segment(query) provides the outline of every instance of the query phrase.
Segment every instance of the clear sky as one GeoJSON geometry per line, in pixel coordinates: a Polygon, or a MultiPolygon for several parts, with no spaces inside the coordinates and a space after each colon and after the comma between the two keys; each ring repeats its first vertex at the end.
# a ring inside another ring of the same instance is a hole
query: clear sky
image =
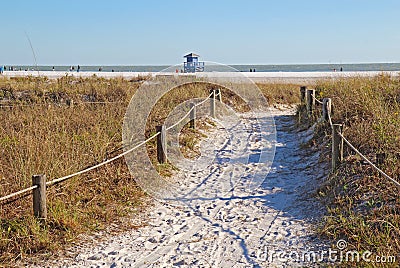
{"type": "Polygon", "coordinates": [[[183,61],[182,56],[189,52],[195,52],[201,55],[201,60],[230,64],[358,63],[363,62],[400,62],[400,0],[394,0],[215,0],[184,1],[174,0],[143,0],[139,1],[119,0],[107,1],[95,0],[4,0],[0,4],[0,64],[34,64],[33,56],[25,31],[30,37],[39,65],[163,65],[176,64],[183,61]]]}

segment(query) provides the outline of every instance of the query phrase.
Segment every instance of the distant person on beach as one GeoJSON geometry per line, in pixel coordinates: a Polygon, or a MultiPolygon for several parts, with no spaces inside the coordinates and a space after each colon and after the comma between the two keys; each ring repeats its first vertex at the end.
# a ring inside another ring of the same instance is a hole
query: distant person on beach
{"type": "Polygon", "coordinates": [[[341,73],[343,71],[343,67],[341,67],[340,70],[341,73]]]}
{"type": "Polygon", "coordinates": [[[3,74],[3,66],[0,66],[0,74],[3,74]]]}
{"type": "Polygon", "coordinates": [[[73,69],[72,65],[71,67],[70,65],[69,71],[71,72],[73,69]]]}
{"type": "Polygon", "coordinates": [[[250,67],[250,72],[252,72],[252,69],[250,67]]]}
{"type": "Polygon", "coordinates": [[[101,66],[98,70],[100,73],[102,71],[102,67],[101,66]]]}
{"type": "Polygon", "coordinates": [[[52,70],[53,71],[55,71],[55,67],[53,65],[52,70]]]}
{"type": "Polygon", "coordinates": [[[80,65],[78,65],[77,68],[77,72],[81,71],[80,70],[80,65]]]}

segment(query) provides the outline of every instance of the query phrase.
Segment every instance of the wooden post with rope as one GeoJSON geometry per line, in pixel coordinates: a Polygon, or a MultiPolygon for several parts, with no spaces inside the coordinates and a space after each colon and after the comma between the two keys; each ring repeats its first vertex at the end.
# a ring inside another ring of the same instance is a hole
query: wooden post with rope
{"type": "Polygon", "coordinates": [[[33,175],[32,178],[32,184],[33,186],[37,186],[33,191],[33,208],[34,216],[40,220],[45,221],[47,217],[46,196],[46,176],[42,174],[40,175],[33,175]]]}
{"type": "Polygon", "coordinates": [[[301,103],[306,103],[306,91],[307,87],[305,86],[301,86],[300,89],[300,95],[301,103]]]}
{"type": "Polygon", "coordinates": [[[332,103],[330,98],[325,98],[323,99],[322,114],[323,112],[322,118],[325,120],[323,121],[329,122],[329,117],[331,116],[332,110],[332,103]]]}
{"type": "Polygon", "coordinates": [[[191,103],[190,104],[190,110],[191,108],[190,116],[189,127],[193,129],[197,128],[196,127],[195,123],[196,113],[196,106],[193,102],[191,103]]]}
{"type": "Polygon", "coordinates": [[[313,89],[307,89],[307,111],[309,116],[312,116],[314,107],[315,107],[315,98],[314,100],[315,94],[315,90],[313,89]]]}
{"type": "Polygon", "coordinates": [[[164,125],[160,126],[156,126],[156,132],[160,132],[160,135],[157,136],[157,159],[160,164],[163,164],[167,162],[167,154],[166,149],[167,151],[166,144],[166,129],[164,125]]]}
{"type": "Polygon", "coordinates": [[[69,108],[73,108],[74,106],[74,100],[72,99],[68,99],[67,98],[66,103],[69,108]]]}
{"type": "Polygon", "coordinates": [[[216,94],[216,89],[215,91],[214,89],[209,92],[212,94],[210,98],[210,116],[214,118],[216,118],[215,112],[216,108],[215,104],[216,94]]]}
{"type": "Polygon", "coordinates": [[[221,104],[222,102],[222,96],[221,89],[218,88],[217,91],[218,99],[221,104]]]}
{"type": "Polygon", "coordinates": [[[339,165],[339,164],[343,159],[343,140],[339,134],[339,133],[342,134],[342,124],[333,124],[332,127],[332,172],[336,171],[336,170],[339,165]]]}

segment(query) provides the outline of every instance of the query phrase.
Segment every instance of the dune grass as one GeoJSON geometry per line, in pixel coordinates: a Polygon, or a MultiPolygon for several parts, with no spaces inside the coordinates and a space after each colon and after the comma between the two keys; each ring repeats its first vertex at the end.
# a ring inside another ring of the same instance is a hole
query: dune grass
{"type": "MultiPolygon", "coordinates": [[[[400,242],[400,205],[399,188],[394,184],[381,176],[371,167],[345,145],[343,162],[335,173],[331,174],[319,191],[319,196],[327,203],[328,213],[320,230],[320,234],[333,240],[344,239],[349,243],[349,250],[356,250],[360,252],[371,251],[374,255],[391,256],[396,256],[399,262],[400,242]]],[[[328,97],[332,99],[334,107],[333,123],[344,123],[344,136],[357,148],[391,177],[398,180],[400,173],[400,77],[390,77],[386,75],[380,75],[372,78],[352,78],[317,82],[316,89],[318,98],[328,97]],[[384,152],[385,156],[383,163],[377,162],[376,155],[384,152]]],[[[330,129],[325,123],[317,125],[315,139],[317,144],[321,144],[325,151],[322,155],[322,161],[330,161],[330,129]]],[[[357,263],[346,263],[350,266],[357,266],[357,263]]],[[[373,267],[377,264],[367,264],[373,267]]]]}
{"type": "MultiPolygon", "coordinates": [[[[87,78],[76,78],[67,76],[54,80],[33,77],[17,78],[0,78],[0,117],[3,121],[0,125],[0,197],[31,185],[31,175],[45,173],[48,180],[67,175],[102,161],[121,152],[121,134],[123,118],[130,100],[144,79],[126,80],[121,78],[107,79],[97,77],[87,78]]],[[[28,195],[9,204],[0,204],[0,265],[12,265],[14,261],[29,258],[33,256],[52,254],[78,238],[79,234],[103,230],[112,223],[119,223],[120,231],[135,227],[126,218],[145,205],[147,198],[145,193],[137,186],[126,165],[123,158],[98,169],[72,179],[48,189],[48,219],[44,226],[32,216],[32,197],[28,195]]],[[[172,109],[178,104],[190,98],[208,96],[210,85],[197,83],[174,89],[161,99],[153,109],[146,127],[146,135],[153,133],[155,126],[161,124],[172,109]]],[[[278,84],[264,85],[259,86],[270,102],[297,102],[296,93],[299,86],[278,84]]],[[[182,131],[181,142],[184,154],[188,157],[197,157],[196,144],[204,136],[201,132],[189,130],[186,126],[182,131]]],[[[222,89],[223,98],[238,111],[246,111],[246,104],[228,89],[222,89]]],[[[148,153],[162,175],[170,175],[173,167],[166,165],[158,165],[155,160],[155,141],[147,143],[148,153]]]]}
{"type": "MultiPolygon", "coordinates": [[[[69,174],[101,161],[106,157],[108,152],[119,146],[121,142],[121,124],[128,102],[141,83],[119,79],[111,81],[99,78],[81,79],[66,77],[56,80],[27,77],[29,78],[2,79],[0,83],[0,92],[3,105],[14,105],[13,108],[0,108],[2,122],[0,126],[0,149],[1,153],[0,164],[0,196],[31,186],[31,175],[45,173],[49,180],[69,174]],[[66,105],[74,99],[74,107],[66,105]]],[[[0,262],[8,262],[17,258],[23,258],[32,253],[55,250],[65,243],[75,239],[79,233],[103,229],[109,222],[121,220],[141,203],[145,194],[137,187],[122,158],[113,163],[95,171],[72,179],[60,185],[48,188],[48,220],[46,226],[42,226],[32,217],[31,196],[0,207],[0,262]]]]}

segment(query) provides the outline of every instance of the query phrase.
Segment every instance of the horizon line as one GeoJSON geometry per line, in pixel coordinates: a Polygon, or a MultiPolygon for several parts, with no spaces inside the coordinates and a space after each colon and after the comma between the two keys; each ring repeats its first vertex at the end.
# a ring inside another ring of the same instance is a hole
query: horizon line
{"type": "MultiPolygon", "coordinates": [[[[242,65],[251,66],[268,66],[275,65],[279,66],[290,65],[348,65],[355,64],[359,65],[366,64],[400,64],[400,62],[385,62],[353,62],[331,63],[333,62],[327,63],[242,63],[224,64],[222,65],[233,66],[238,66],[242,65]]],[[[176,64],[38,64],[37,66],[75,66],[79,65],[82,66],[175,66],[179,64],[176,64]]],[[[36,66],[35,64],[2,64],[2,66],[36,66]]],[[[205,62],[215,63],[220,64],[216,62],[204,61],[205,62]]]]}

